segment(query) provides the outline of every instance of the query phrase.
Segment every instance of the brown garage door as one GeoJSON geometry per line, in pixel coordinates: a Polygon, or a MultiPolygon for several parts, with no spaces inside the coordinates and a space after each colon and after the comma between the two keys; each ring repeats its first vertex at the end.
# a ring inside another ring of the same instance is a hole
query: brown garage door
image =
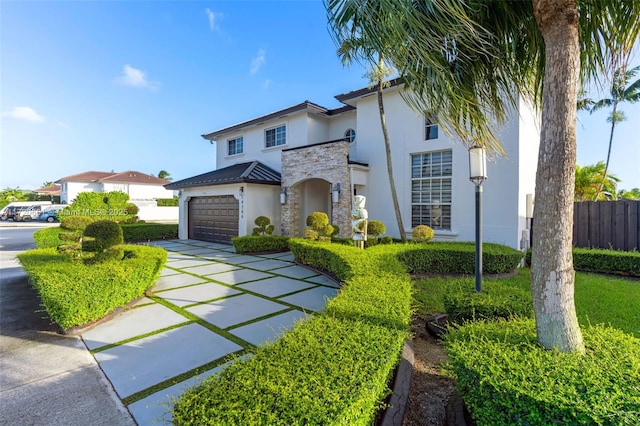
{"type": "Polygon", "coordinates": [[[194,197],[189,202],[188,212],[189,218],[189,238],[198,240],[214,242],[230,243],[232,237],[238,236],[239,203],[232,194],[226,196],[194,197]]]}

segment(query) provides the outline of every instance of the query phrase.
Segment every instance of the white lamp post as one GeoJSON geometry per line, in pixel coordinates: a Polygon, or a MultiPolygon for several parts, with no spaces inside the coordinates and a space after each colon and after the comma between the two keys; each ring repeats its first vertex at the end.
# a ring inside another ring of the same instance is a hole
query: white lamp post
{"type": "Polygon", "coordinates": [[[482,288],[482,205],[481,201],[482,197],[482,183],[487,179],[486,164],[486,151],[483,146],[475,145],[469,149],[469,172],[470,180],[476,185],[475,198],[475,205],[476,209],[475,216],[476,221],[475,225],[476,229],[475,242],[475,282],[476,292],[481,292],[482,288]]]}

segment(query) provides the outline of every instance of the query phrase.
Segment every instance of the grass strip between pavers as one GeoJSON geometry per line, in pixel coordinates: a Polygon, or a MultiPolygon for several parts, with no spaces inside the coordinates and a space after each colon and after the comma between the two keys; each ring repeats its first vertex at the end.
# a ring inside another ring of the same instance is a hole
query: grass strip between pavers
{"type": "Polygon", "coordinates": [[[233,361],[243,356],[252,353],[246,349],[242,349],[235,352],[231,353],[175,376],[165,380],[141,391],[137,392],[122,399],[123,404],[127,406],[172,386],[182,382],[212,369],[233,361]]]}

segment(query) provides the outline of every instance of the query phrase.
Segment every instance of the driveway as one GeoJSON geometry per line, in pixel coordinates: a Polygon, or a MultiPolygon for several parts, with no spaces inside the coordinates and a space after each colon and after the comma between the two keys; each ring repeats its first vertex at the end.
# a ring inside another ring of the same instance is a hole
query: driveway
{"type": "Polygon", "coordinates": [[[324,308],[327,300],[337,294],[339,284],[316,272],[295,264],[290,252],[255,256],[237,254],[232,246],[191,240],[174,240],[155,244],[169,250],[168,262],[148,297],[141,300],[131,309],[104,323],[82,333],[84,342],[137,422],[142,425],[171,421],[169,410],[172,400],[200,380],[221,370],[230,358],[248,356],[258,346],[274,340],[297,322],[324,308]]]}

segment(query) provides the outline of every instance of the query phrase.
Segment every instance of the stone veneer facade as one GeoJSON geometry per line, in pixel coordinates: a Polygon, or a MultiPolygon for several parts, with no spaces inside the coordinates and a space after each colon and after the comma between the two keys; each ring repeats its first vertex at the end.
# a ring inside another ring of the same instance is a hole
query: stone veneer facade
{"type": "Polygon", "coordinates": [[[349,148],[349,142],[345,140],[340,140],[306,146],[282,151],[282,187],[287,188],[287,196],[286,203],[281,206],[281,219],[282,235],[297,236],[300,217],[301,205],[301,196],[298,184],[310,179],[321,179],[333,184],[340,183],[341,189],[338,203],[332,203],[333,215],[332,223],[338,225],[340,229],[339,235],[345,237],[351,237],[351,211],[352,207],[350,170],[348,162],[349,148]]]}

